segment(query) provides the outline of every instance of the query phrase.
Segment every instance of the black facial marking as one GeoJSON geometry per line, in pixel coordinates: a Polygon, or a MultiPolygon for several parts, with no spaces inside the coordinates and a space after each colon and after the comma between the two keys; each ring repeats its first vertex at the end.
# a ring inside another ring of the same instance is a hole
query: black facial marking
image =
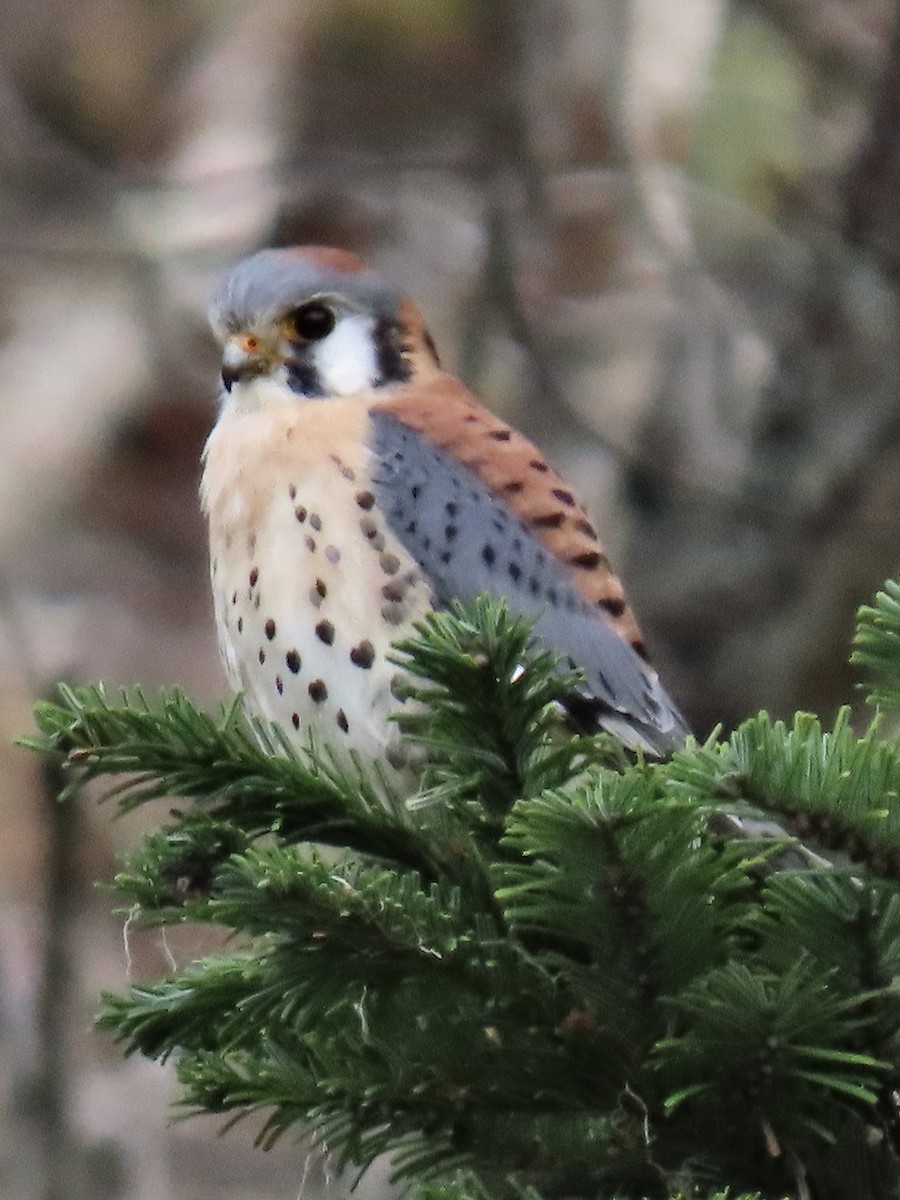
{"type": "Polygon", "coordinates": [[[440,360],[432,335],[426,330],[423,335],[423,339],[425,346],[432,358],[436,366],[440,366],[440,360]]]}
{"type": "Polygon", "coordinates": [[[379,375],[375,386],[383,386],[390,383],[408,382],[412,375],[412,367],[405,356],[404,331],[399,322],[392,318],[381,318],[374,327],[374,342],[379,375]]]}
{"type": "Polygon", "coordinates": [[[317,370],[307,357],[304,351],[295,357],[288,359],[286,363],[288,385],[293,392],[311,398],[321,397],[325,394],[317,370]]]}

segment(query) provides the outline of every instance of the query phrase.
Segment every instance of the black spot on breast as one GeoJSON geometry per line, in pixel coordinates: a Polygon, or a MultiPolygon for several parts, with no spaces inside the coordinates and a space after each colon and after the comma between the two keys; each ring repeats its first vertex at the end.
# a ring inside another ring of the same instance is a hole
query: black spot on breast
{"type": "Polygon", "coordinates": [[[336,716],[337,725],[345,733],[349,732],[349,722],[343,709],[338,709],[336,716]]]}
{"type": "Polygon", "coordinates": [[[261,666],[265,663],[266,657],[265,650],[261,647],[258,652],[258,660],[261,666]]]}
{"type": "Polygon", "coordinates": [[[458,505],[455,501],[450,501],[445,504],[445,511],[449,517],[455,517],[458,513],[458,505]]]}
{"type": "Polygon", "coordinates": [[[445,551],[440,554],[440,560],[442,564],[447,565],[452,561],[452,553],[449,551],[445,551]]]}
{"type": "Polygon", "coordinates": [[[258,581],[259,575],[258,569],[254,567],[251,571],[249,575],[249,584],[250,588],[255,587],[258,581]]]}
{"type": "Polygon", "coordinates": [[[239,617],[237,621],[237,630],[239,634],[243,632],[243,618],[239,617]]]}
{"type": "Polygon", "coordinates": [[[375,503],[375,495],[370,491],[365,490],[357,492],[355,497],[356,503],[359,507],[365,510],[371,510],[375,503]]]}
{"type": "Polygon", "coordinates": [[[317,578],[315,582],[314,588],[317,594],[323,599],[327,596],[327,587],[323,579],[317,578]]]}
{"type": "Polygon", "coordinates": [[[328,689],[323,679],[317,679],[310,682],[308,686],[308,693],[314,702],[318,704],[324,702],[328,696],[328,689]]]}
{"type": "Polygon", "coordinates": [[[381,592],[384,599],[391,601],[401,601],[405,596],[407,585],[403,580],[394,580],[382,587],[381,592]]]}
{"type": "Polygon", "coordinates": [[[506,442],[510,440],[511,436],[511,430],[507,428],[501,428],[489,432],[489,438],[498,442],[506,442]]]}
{"type": "Polygon", "coordinates": [[[333,644],[335,633],[334,624],[329,621],[325,620],[318,623],[315,627],[315,632],[320,641],[327,645],[333,644]]]}
{"type": "Polygon", "coordinates": [[[452,540],[458,535],[458,527],[452,524],[448,524],[445,528],[445,536],[448,541],[452,540]]]}
{"type": "Polygon", "coordinates": [[[554,607],[558,604],[558,594],[555,588],[549,588],[546,593],[547,600],[550,605],[554,607]]]}
{"type": "Polygon", "coordinates": [[[310,513],[309,520],[310,527],[317,532],[321,530],[322,526],[321,518],[318,513],[310,513]]]}
{"type": "Polygon", "coordinates": [[[375,656],[375,652],[374,647],[371,642],[367,640],[362,640],[357,647],[351,648],[350,655],[351,662],[355,665],[363,669],[368,669],[372,666],[375,656]]]}
{"type": "Polygon", "coordinates": [[[574,506],[576,502],[573,494],[568,490],[561,488],[555,488],[551,490],[554,497],[567,506],[574,506]]]}
{"type": "Polygon", "coordinates": [[[508,572],[513,582],[517,584],[521,578],[522,570],[520,566],[517,563],[511,562],[508,565],[508,572]]]}
{"type": "Polygon", "coordinates": [[[502,486],[502,491],[509,494],[513,494],[521,492],[524,486],[523,482],[520,480],[511,480],[502,486]]]}
{"type": "Polygon", "coordinates": [[[582,517],[577,519],[575,522],[575,529],[591,538],[596,538],[597,536],[595,529],[587,519],[582,517]]]}
{"type": "Polygon", "coordinates": [[[237,601],[237,591],[233,591],[232,597],[231,601],[232,605],[236,605],[237,601]]]}
{"type": "Polygon", "coordinates": [[[289,493],[289,498],[293,501],[296,497],[296,492],[297,490],[295,485],[291,484],[288,489],[289,493]]]}
{"type": "Polygon", "coordinates": [[[295,649],[290,649],[285,656],[285,662],[289,670],[294,674],[299,673],[301,665],[301,658],[299,652],[295,649]]]}
{"type": "Polygon", "coordinates": [[[292,724],[295,730],[299,729],[300,721],[298,713],[295,712],[291,714],[291,718],[292,724]]]}
{"type": "Polygon", "coordinates": [[[275,621],[271,618],[266,620],[264,628],[265,634],[268,640],[273,640],[276,632],[276,626],[275,621]]]}
{"type": "Polygon", "coordinates": [[[307,509],[302,506],[295,507],[295,516],[298,522],[302,524],[306,520],[307,514],[307,509]]]}
{"type": "Polygon", "coordinates": [[[490,567],[493,566],[496,558],[496,553],[493,547],[488,544],[482,548],[481,556],[486,565],[490,567]]]}
{"type": "Polygon", "coordinates": [[[276,689],[279,695],[283,695],[283,682],[282,678],[279,674],[275,679],[276,689]]]}
{"type": "Polygon", "coordinates": [[[307,548],[310,552],[314,552],[316,549],[316,539],[310,535],[306,535],[305,542],[307,548]]]}
{"type": "Polygon", "coordinates": [[[382,571],[388,575],[394,575],[399,571],[400,565],[400,561],[397,556],[389,552],[385,552],[380,555],[379,562],[382,571]]]}
{"type": "Polygon", "coordinates": [[[544,460],[534,459],[530,461],[529,466],[535,471],[539,473],[545,473],[549,471],[549,466],[544,460]]]}

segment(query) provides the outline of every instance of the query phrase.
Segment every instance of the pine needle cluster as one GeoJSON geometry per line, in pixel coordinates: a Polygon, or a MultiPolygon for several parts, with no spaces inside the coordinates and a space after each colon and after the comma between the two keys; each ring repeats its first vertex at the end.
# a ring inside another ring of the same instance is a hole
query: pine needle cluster
{"type": "MultiPolygon", "coordinates": [[[[62,689],[60,703],[39,705],[33,746],[63,762],[73,791],[93,777],[119,777],[113,793],[124,810],[161,796],[179,798],[168,822],[126,859],[114,883],[124,907],[146,925],[208,921],[235,931],[233,948],[105,1001],[100,1023],[130,1051],[175,1063],[186,1112],[265,1113],[264,1146],[289,1130],[318,1137],[343,1164],[361,1167],[389,1152],[396,1174],[426,1200],[571,1200],[747,1196],[871,1200],[900,1195],[900,746],[873,725],[858,738],[845,711],[829,731],[807,713],[787,725],[760,714],[725,739],[689,745],[665,762],[634,761],[606,737],[571,736],[563,727],[560,702],[574,682],[502,605],[483,600],[432,616],[396,651],[412,682],[405,734],[428,752],[421,788],[412,798],[396,795],[378,772],[310,748],[298,754],[278,730],[244,719],[237,704],[214,720],[181,695],[108,697],[101,688],[62,689]],[[797,839],[821,853],[794,870],[786,853],[797,839]]],[[[873,673],[877,705],[900,712],[900,583],[891,583],[861,615],[855,657],[873,673]]]]}

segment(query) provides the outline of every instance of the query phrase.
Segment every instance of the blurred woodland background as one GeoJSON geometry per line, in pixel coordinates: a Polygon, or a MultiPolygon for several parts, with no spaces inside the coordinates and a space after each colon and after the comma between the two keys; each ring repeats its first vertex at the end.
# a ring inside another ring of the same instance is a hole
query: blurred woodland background
{"type": "MultiPolygon", "coordinates": [[[[854,693],[846,661],[853,613],[900,561],[900,26],[891,0],[75,0],[0,0],[0,804],[0,1191],[7,1200],[269,1200],[317,1193],[329,1168],[290,1144],[267,1156],[251,1149],[246,1128],[219,1140],[215,1121],[167,1126],[170,1074],[122,1056],[90,1030],[98,990],[153,976],[197,949],[188,936],[131,935],[93,880],[107,878],[136,829],[93,802],[56,806],[57,780],[10,740],[30,728],[30,705],[59,679],[181,685],[212,706],[222,697],[196,492],[199,453],[214,416],[218,363],[203,317],[210,291],[228,263],[262,244],[321,241],[357,249],[402,283],[424,309],[445,361],[497,409],[540,442],[586,498],[629,590],[664,678],[700,733],[765,708],[781,715],[806,706],[827,715],[854,693]]],[[[384,1195],[384,1180],[367,1178],[362,1195],[384,1195]]]]}

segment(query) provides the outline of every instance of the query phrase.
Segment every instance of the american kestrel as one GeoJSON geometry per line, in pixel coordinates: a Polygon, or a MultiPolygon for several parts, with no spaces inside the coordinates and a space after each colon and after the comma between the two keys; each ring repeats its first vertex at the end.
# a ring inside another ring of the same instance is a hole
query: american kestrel
{"type": "Polygon", "coordinates": [[[587,514],[571,489],[527,438],[487,411],[458,380],[441,369],[434,344],[415,305],[348,252],[321,247],[263,250],[233,268],[212,306],[210,322],[223,347],[221,412],[205,449],[201,499],[209,524],[212,585],[220,645],[229,677],[253,712],[281,725],[300,745],[314,740],[404,769],[397,722],[387,720],[404,702],[390,648],[432,609],[488,592],[533,621],[535,638],[584,672],[584,693],[572,697],[572,711],[617,735],[627,746],[659,754],[683,742],[688,728],[649,664],[641,634],[587,514]]]}

